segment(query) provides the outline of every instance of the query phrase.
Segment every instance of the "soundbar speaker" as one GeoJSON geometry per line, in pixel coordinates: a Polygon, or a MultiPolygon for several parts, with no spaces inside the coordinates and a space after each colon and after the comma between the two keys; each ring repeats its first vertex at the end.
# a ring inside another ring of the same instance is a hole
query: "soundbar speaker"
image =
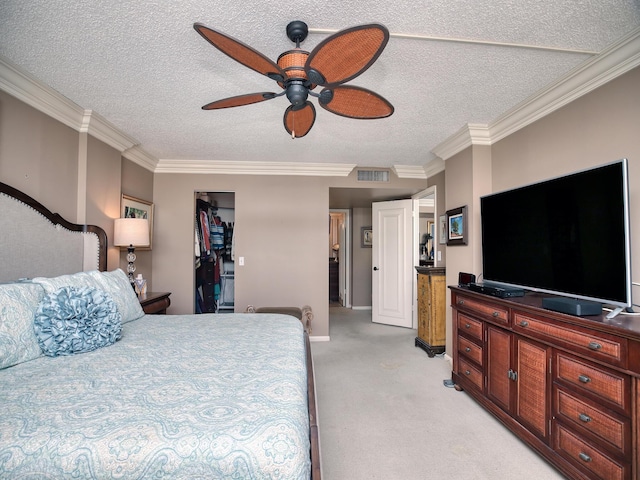
{"type": "Polygon", "coordinates": [[[549,297],[547,298],[543,298],[542,303],[543,308],[563,313],[579,316],[602,315],[602,304],[597,302],[569,298],[557,297],[549,297]]]}

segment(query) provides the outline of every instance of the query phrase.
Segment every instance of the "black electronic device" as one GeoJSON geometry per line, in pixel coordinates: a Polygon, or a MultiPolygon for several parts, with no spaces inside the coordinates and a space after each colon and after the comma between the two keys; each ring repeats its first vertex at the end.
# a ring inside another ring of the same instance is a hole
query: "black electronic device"
{"type": "Polygon", "coordinates": [[[614,162],[533,184],[484,196],[480,200],[481,213],[483,281],[501,286],[516,287],[554,295],[596,302],[616,307],[608,317],[612,317],[632,304],[631,285],[628,167],[628,161],[623,159],[614,162]]]}
{"type": "Polygon", "coordinates": [[[602,315],[602,304],[598,302],[594,302],[585,300],[580,300],[571,298],[557,297],[542,298],[542,307],[551,310],[569,314],[575,316],[579,316],[602,315]]]}
{"type": "Polygon", "coordinates": [[[469,289],[473,291],[500,298],[508,298],[521,297],[525,295],[524,289],[511,287],[502,287],[500,286],[482,283],[470,283],[468,286],[469,289]]]}
{"type": "Polygon", "coordinates": [[[458,285],[459,286],[467,286],[472,283],[475,283],[476,279],[476,277],[474,274],[462,272],[459,272],[458,285]]]}

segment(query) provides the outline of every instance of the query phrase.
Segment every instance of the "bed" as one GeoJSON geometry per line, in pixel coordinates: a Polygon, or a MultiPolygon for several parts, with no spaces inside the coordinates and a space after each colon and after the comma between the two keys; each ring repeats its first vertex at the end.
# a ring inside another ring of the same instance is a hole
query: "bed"
{"type": "Polygon", "coordinates": [[[99,227],[70,224],[24,194],[0,182],[0,421],[0,478],[61,478],[134,479],[151,478],[308,479],[319,480],[321,475],[313,371],[308,336],[301,322],[294,316],[268,313],[181,315],[145,315],[122,270],[106,271],[106,234],[99,227]],[[31,258],[45,245],[55,253],[31,258]]]}

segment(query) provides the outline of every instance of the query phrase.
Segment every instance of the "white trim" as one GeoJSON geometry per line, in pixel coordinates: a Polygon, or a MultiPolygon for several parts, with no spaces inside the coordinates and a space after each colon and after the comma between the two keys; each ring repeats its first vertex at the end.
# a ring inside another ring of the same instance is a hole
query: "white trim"
{"type": "Polygon", "coordinates": [[[84,109],[56,91],[38,80],[4,57],[0,55],[0,88],[18,99],[69,127],[79,132],[85,132],[120,151],[126,150],[139,142],[124,133],[94,111],[84,109]]]}
{"type": "MultiPolygon", "coordinates": [[[[459,37],[447,37],[419,34],[412,34],[397,32],[390,32],[389,35],[392,38],[397,38],[415,40],[421,40],[458,43],[476,44],[490,46],[530,49],[542,50],[566,53],[570,53],[589,54],[594,55],[599,53],[595,51],[571,48],[519,43],[494,41],[488,40],[482,40],[459,37]]],[[[308,34],[333,34],[338,32],[338,29],[316,28],[308,28],[308,34]]]]}
{"type": "Polygon", "coordinates": [[[399,178],[407,178],[422,179],[426,179],[427,177],[424,166],[408,165],[395,165],[391,168],[399,178]]]}
{"type": "Polygon", "coordinates": [[[466,148],[473,145],[490,145],[523,128],[640,65],[640,26],[611,47],[574,69],[561,79],[500,116],[489,125],[471,124],[466,125],[453,135],[433,149],[432,153],[445,160],[466,148]]]}
{"type": "Polygon", "coordinates": [[[372,310],[372,306],[352,306],[351,309],[354,310],[372,310]]]}
{"type": "Polygon", "coordinates": [[[440,158],[435,158],[428,163],[425,167],[425,171],[427,175],[427,179],[445,170],[445,161],[440,158]]]}
{"type": "Polygon", "coordinates": [[[78,130],[83,118],[84,110],[74,103],[51,88],[38,81],[25,71],[4,57],[0,55],[0,88],[4,91],[71,128],[78,130]]]}
{"type": "Polygon", "coordinates": [[[122,156],[135,163],[152,172],[154,172],[158,163],[158,159],[154,157],[147,152],[138,145],[134,145],[134,146],[122,152],[122,156]]]}
{"type": "Polygon", "coordinates": [[[309,338],[310,342],[329,342],[330,340],[330,336],[316,336],[311,335],[309,338]]]}
{"type": "Polygon", "coordinates": [[[347,177],[357,164],[313,163],[277,162],[237,161],[160,159],[155,169],[155,173],[232,174],[265,175],[336,176],[347,177]]]}

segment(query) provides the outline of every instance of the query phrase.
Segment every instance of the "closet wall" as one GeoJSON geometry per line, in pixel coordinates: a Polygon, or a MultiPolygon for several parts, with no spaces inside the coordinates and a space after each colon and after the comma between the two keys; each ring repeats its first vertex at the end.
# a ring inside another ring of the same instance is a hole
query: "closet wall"
{"type": "Polygon", "coordinates": [[[226,311],[234,311],[235,301],[234,233],[235,219],[235,194],[230,192],[197,192],[195,198],[195,237],[194,260],[195,282],[195,313],[216,313],[226,311]]]}

